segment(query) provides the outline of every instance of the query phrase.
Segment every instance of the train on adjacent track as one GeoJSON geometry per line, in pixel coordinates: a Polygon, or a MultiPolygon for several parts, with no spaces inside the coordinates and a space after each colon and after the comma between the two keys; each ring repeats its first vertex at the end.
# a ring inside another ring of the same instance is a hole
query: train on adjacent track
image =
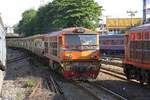
{"type": "Polygon", "coordinates": [[[135,80],[140,81],[141,84],[145,83],[150,84],[150,24],[146,24],[132,28],[127,32],[126,31],[125,38],[125,57],[123,61],[124,72],[127,78],[130,79],[137,79],[135,80]]]}
{"type": "Polygon", "coordinates": [[[2,20],[1,16],[0,19],[0,68],[1,70],[5,70],[6,68],[6,41],[5,37],[6,33],[5,30],[2,20]]]}
{"type": "Polygon", "coordinates": [[[103,58],[107,57],[118,58],[123,58],[124,56],[124,50],[125,44],[124,46],[125,35],[123,34],[109,34],[107,35],[100,35],[99,39],[100,43],[100,52],[103,58]]]}
{"type": "Polygon", "coordinates": [[[59,31],[53,32],[46,34],[35,35],[33,36],[22,38],[11,38],[7,39],[7,46],[9,47],[22,48],[27,50],[33,53],[44,59],[48,59],[48,62],[52,70],[57,70],[62,73],[65,78],[72,79],[95,79],[99,73],[100,66],[101,66],[100,62],[99,43],[99,34],[88,29],[80,27],[75,27],[71,28],[66,28],[59,31]]]}

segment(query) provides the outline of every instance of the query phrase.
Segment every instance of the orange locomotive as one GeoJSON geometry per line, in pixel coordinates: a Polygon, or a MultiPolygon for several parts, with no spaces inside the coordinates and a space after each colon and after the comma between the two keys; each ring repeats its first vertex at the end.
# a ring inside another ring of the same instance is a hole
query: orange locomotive
{"type": "Polygon", "coordinates": [[[130,79],[135,79],[139,81],[140,81],[141,84],[146,83],[150,84],[150,24],[145,24],[131,29],[126,33],[125,46],[125,58],[123,62],[124,71],[127,78],[130,79]]]}
{"type": "Polygon", "coordinates": [[[91,30],[79,27],[75,27],[77,28],[67,28],[60,31],[54,32],[47,34],[41,35],[37,35],[30,37],[18,39],[9,39],[7,44],[9,45],[7,46],[15,47],[24,48],[32,52],[41,57],[45,57],[48,58],[49,62],[49,64],[52,70],[58,70],[67,78],[77,78],[77,79],[81,78],[86,79],[90,78],[91,79],[96,78],[99,72],[100,67],[101,63],[100,65],[99,43],[99,37],[98,33],[91,31],[91,30]],[[23,44],[19,46],[17,44],[13,44],[17,42],[13,42],[11,41],[16,41],[20,44],[23,44]]]}

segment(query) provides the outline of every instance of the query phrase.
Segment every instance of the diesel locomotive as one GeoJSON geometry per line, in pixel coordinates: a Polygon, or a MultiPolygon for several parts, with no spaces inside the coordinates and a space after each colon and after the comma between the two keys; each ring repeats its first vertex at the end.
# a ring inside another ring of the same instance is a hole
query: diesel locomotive
{"type": "Polygon", "coordinates": [[[66,28],[59,31],[47,33],[48,34],[41,34],[23,38],[12,38],[7,40],[7,44],[10,48],[11,47],[23,48],[39,56],[45,58],[47,58],[50,66],[52,70],[57,70],[62,73],[65,78],[78,79],[83,79],[81,78],[88,79],[92,79],[96,78],[99,72],[100,66],[100,62],[99,43],[99,34],[88,29],[80,27],[74,27],[72,28],[66,28]]]}

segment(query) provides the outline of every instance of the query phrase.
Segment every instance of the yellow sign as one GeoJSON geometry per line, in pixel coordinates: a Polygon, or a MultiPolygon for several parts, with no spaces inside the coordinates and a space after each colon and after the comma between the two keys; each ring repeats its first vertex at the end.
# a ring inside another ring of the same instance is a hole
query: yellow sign
{"type": "Polygon", "coordinates": [[[143,23],[142,22],[142,19],[140,18],[107,18],[106,20],[106,24],[107,28],[125,28],[139,24],[143,23]]]}

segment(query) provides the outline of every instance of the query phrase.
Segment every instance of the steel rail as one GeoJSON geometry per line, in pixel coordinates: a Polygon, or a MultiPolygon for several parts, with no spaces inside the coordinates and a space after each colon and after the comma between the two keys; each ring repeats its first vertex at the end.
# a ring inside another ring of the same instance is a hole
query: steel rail
{"type": "Polygon", "coordinates": [[[62,91],[62,90],[56,80],[53,80],[55,79],[51,76],[53,75],[50,75],[49,78],[48,77],[46,84],[47,82],[48,89],[52,91],[57,94],[57,95],[61,97],[61,100],[66,100],[66,98],[63,92],[62,91]]]}
{"type": "Polygon", "coordinates": [[[7,59],[7,63],[11,63],[22,60],[23,59],[27,58],[27,56],[20,56],[22,57],[18,57],[8,60],[7,59]]]}
{"type": "Polygon", "coordinates": [[[102,59],[101,63],[104,64],[114,65],[118,67],[122,68],[122,63],[116,62],[114,62],[103,60],[102,59]]]}
{"type": "Polygon", "coordinates": [[[71,83],[80,89],[84,91],[89,95],[96,99],[97,100],[101,100],[101,98],[100,98],[91,91],[90,91],[85,87],[81,85],[77,82],[72,80],[71,83]]]}
{"type": "Polygon", "coordinates": [[[126,75],[122,72],[117,71],[111,68],[101,67],[101,69],[109,71],[117,74],[125,76],[123,75],[126,75]]]}
{"type": "Polygon", "coordinates": [[[89,84],[104,91],[114,96],[120,100],[128,100],[126,98],[122,96],[117,93],[114,92],[109,89],[106,88],[99,84],[90,82],[88,80],[88,84],[89,84]]]}
{"type": "Polygon", "coordinates": [[[113,72],[112,72],[109,70],[101,69],[100,72],[113,76],[123,80],[127,80],[124,75],[121,75],[117,73],[113,72]]]}

